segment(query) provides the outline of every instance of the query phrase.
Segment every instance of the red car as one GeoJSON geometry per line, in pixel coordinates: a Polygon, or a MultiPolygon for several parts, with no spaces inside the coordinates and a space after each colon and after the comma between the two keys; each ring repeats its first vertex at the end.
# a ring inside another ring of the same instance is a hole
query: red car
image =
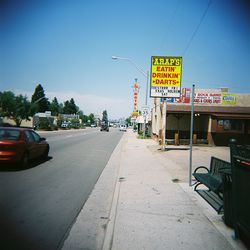
{"type": "Polygon", "coordinates": [[[20,163],[21,167],[25,167],[28,165],[29,161],[38,158],[47,158],[50,149],[49,145],[46,141],[46,139],[41,137],[35,132],[31,129],[26,128],[8,127],[0,127],[0,163],[20,163]]]}

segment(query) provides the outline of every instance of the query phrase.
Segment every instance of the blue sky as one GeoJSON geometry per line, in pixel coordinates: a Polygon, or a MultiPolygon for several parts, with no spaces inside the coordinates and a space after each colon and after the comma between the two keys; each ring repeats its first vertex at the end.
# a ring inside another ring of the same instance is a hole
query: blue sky
{"type": "Polygon", "coordinates": [[[94,113],[100,115],[105,108],[111,118],[128,117],[133,109],[132,86],[136,77],[141,87],[140,92],[139,106],[144,105],[145,101],[145,88],[146,78],[128,61],[111,59],[112,55],[129,58],[145,71],[150,70],[150,56],[183,56],[182,87],[190,87],[194,82],[197,88],[208,88],[229,87],[230,93],[250,93],[250,6],[247,1],[235,0],[139,0],[76,1],[20,0],[5,0],[0,2],[0,91],[10,90],[17,94],[22,93],[30,97],[38,83],[43,86],[46,96],[52,99],[55,95],[61,103],[74,97],[76,103],[85,114],[94,113]],[[197,32],[195,31],[209,5],[208,11],[197,32]]]}

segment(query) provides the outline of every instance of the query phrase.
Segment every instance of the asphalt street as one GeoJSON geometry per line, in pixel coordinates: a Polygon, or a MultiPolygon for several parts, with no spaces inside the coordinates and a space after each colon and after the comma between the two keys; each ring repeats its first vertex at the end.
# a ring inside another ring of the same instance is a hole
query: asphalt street
{"type": "Polygon", "coordinates": [[[42,162],[35,162],[27,169],[23,170],[13,169],[0,171],[0,219],[1,223],[0,232],[0,248],[5,249],[56,249],[60,248],[76,218],[85,203],[117,144],[120,140],[123,133],[116,129],[111,129],[110,132],[100,132],[98,128],[89,129],[82,130],[46,132],[39,133],[49,141],[51,148],[48,161],[42,162]]]}

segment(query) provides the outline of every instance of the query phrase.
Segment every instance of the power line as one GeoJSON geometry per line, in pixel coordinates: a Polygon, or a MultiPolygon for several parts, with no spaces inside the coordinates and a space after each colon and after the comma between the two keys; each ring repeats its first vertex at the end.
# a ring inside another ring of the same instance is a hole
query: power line
{"type": "Polygon", "coordinates": [[[187,51],[189,48],[193,40],[201,25],[205,17],[212,2],[212,0],[210,0],[208,3],[208,4],[198,24],[191,37],[187,45],[182,54],[184,56],[187,51]]]}

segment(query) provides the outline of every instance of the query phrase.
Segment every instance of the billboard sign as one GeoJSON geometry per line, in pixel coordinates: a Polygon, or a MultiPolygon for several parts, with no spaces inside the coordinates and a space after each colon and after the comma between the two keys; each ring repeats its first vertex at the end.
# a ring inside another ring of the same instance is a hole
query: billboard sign
{"type": "Polygon", "coordinates": [[[236,94],[228,93],[222,93],[222,104],[225,105],[236,105],[236,94]]]}
{"type": "MultiPolygon", "coordinates": [[[[209,104],[220,105],[236,105],[237,101],[237,95],[233,93],[221,92],[215,89],[216,90],[207,90],[197,89],[195,92],[194,99],[194,103],[199,104],[206,104],[211,105],[209,104]]],[[[191,89],[189,88],[183,88],[181,92],[181,97],[179,98],[167,98],[167,102],[176,103],[190,103],[191,101],[191,89]]]]}
{"type": "Polygon", "coordinates": [[[133,110],[135,113],[138,109],[138,104],[139,88],[139,84],[137,82],[137,78],[136,81],[133,86],[133,110]]]}
{"type": "Polygon", "coordinates": [[[182,57],[162,56],[151,56],[151,68],[150,91],[150,97],[169,98],[173,97],[174,98],[179,98],[181,95],[181,87],[182,65],[182,57]]]}
{"type": "Polygon", "coordinates": [[[219,93],[215,93],[199,92],[195,92],[194,101],[194,103],[207,104],[221,104],[221,93],[217,92],[219,93]]]}

